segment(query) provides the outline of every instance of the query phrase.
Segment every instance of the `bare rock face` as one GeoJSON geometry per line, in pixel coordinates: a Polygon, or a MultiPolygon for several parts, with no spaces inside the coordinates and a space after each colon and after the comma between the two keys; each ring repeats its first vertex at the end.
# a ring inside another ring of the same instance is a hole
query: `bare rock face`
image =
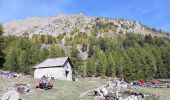
{"type": "Polygon", "coordinates": [[[10,22],[4,24],[4,29],[5,35],[11,34],[19,36],[25,34],[31,35],[34,34],[44,34],[57,35],[57,34],[66,32],[66,33],[70,32],[73,28],[77,28],[81,31],[84,31],[87,26],[88,28],[88,26],[94,18],[90,17],[87,17],[81,14],[79,15],[66,15],[60,14],[60,15],[52,17],[45,18],[35,17],[29,18],[25,20],[14,21],[10,21],[10,22]]]}
{"type": "MultiPolygon", "coordinates": [[[[106,23],[113,23],[115,27],[115,31],[111,30],[105,33],[112,34],[118,34],[122,33],[131,32],[139,34],[145,34],[143,35],[150,34],[154,34],[153,31],[149,30],[149,29],[138,22],[130,20],[118,19],[107,18],[101,17],[95,18],[97,17],[89,17],[82,14],[70,15],[59,14],[59,15],[51,17],[43,18],[37,17],[33,17],[22,20],[11,21],[4,24],[4,35],[10,35],[8,34],[19,36],[23,35],[27,35],[31,36],[34,34],[47,34],[55,36],[58,34],[67,33],[69,33],[75,28],[79,29],[79,31],[85,33],[89,34],[94,25],[98,22],[105,24],[106,23]]],[[[98,33],[103,33],[104,35],[104,32],[100,32],[98,33]]]]}

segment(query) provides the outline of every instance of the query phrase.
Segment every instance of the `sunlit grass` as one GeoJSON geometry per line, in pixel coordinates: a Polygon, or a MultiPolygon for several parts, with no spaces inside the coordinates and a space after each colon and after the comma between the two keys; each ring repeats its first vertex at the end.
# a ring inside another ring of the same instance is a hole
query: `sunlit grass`
{"type": "MultiPolygon", "coordinates": [[[[20,96],[22,96],[22,99],[27,100],[80,100],[79,96],[80,94],[81,93],[91,89],[96,88],[106,83],[103,81],[87,81],[82,82],[68,81],[55,80],[53,81],[54,85],[54,87],[50,90],[35,89],[34,87],[36,82],[36,80],[32,78],[24,78],[20,79],[14,79],[12,80],[16,82],[14,83],[22,83],[31,84],[33,89],[33,92],[28,94],[28,95],[25,94],[20,96]]],[[[6,92],[4,91],[0,91],[0,95],[2,92],[6,92]]]]}

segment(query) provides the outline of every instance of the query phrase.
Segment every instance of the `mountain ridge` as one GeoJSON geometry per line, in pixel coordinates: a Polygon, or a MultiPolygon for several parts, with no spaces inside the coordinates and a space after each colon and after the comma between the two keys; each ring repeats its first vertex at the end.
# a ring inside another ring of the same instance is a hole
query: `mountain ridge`
{"type": "Polygon", "coordinates": [[[4,35],[14,35],[18,36],[27,35],[31,36],[34,34],[41,34],[45,35],[47,34],[55,36],[56,35],[64,33],[69,33],[75,28],[84,33],[91,34],[91,31],[94,30],[94,26],[96,28],[97,34],[109,34],[113,35],[118,34],[124,34],[128,32],[129,32],[146,35],[150,34],[153,35],[167,35],[168,33],[161,30],[157,30],[144,25],[138,22],[133,20],[129,20],[117,18],[97,17],[85,16],[85,15],[81,13],[79,14],[70,14],[68,15],[64,14],[60,14],[56,16],[48,17],[44,18],[40,17],[30,17],[24,20],[14,20],[3,24],[4,28],[4,35]]]}

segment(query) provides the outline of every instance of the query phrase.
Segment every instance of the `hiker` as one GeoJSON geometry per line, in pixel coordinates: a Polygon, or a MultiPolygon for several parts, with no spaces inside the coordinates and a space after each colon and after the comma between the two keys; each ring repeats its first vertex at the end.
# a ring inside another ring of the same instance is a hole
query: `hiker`
{"type": "Polygon", "coordinates": [[[158,82],[158,80],[154,79],[152,82],[153,85],[157,86],[158,82]]]}
{"type": "Polygon", "coordinates": [[[53,86],[52,81],[49,79],[51,78],[49,78],[44,75],[38,82],[37,84],[36,82],[36,88],[47,89],[51,89],[53,86]]]}
{"type": "Polygon", "coordinates": [[[47,87],[48,85],[48,77],[47,77],[44,75],[41,79],[41,83],[43,83],[43,85],[47,87]]]}
{"type": "Polygon", "coordinates": [[[130,86],[133,86],[133,82],[131,80],[130,82],[130,86]]]}
{"type": "Polygon", "coordinates": [[[146,84],[146,81],[144,79],[140,79],[139,81],[142,87],[143,85],[145,88],[146,84]]]}
{"type": "Polygon", "coordinates": [[[141,84],[144,84],[145,82],[145,80],[143,79],[141,79],[139,80],[141,84]]]}

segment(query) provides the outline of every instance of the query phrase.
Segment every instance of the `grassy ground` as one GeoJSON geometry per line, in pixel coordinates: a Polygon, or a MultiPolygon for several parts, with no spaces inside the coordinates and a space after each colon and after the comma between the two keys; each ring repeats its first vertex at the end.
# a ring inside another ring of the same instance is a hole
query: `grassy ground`
{"type": "MultiPolygon", "coordinates": [[[[18,78],[14,79],[13,78],[12,82],[17,83],[22,83],[31,84],[33,87],[33,92],[31,93],[26,94],[22,95],[21,94],[22,99],[27,100],[79,100],[82,98],[79,98],[80,93],[84,92],[91,89],[96,88],[104,84],[106,83],[103,81],[92,81],[80,82],[76,82],[72,81],[74,82],[64,81],[54,80],[53,83],[54,81],[54,86],[51,90],[47,90],[37,89],[37,90],[34,88],[36,81],[35,79],[29,78],[16,79],[18,78]]],[[[7,91],[8,90],[4,90],[1,88],[5,88],[2,85],[2,83],[6,84],[3,82],[9,82],[4,79],[2,80],[0,80],[1,85],[0,90],[0,94],[1,94],[7,91]]]]}
{"type": "MultiPolygon", "coordinates": [[[[170,100],[170,89],[168,88],[147,88],[141,87],[139,88],[138,89],[138,90],[147,94],[152,95],[150,94],[154,95],[158,95],[161,96],[162,99],[160,100],[170,100]]],[[[150,100],[154,100],[152,99],[147,99],[150,100]]]]}
{"type": "MultiPolygon", "coordinates": [[[[86,96],[83,99],[78,97],[81,95],[79,94],[85,92],[92,89],[99,87],[102,85],[106,84],[104,80],[92,81],[76,82],[72,81],[72,82],[67,81],[63,81],[55,80],[53,81],[54,85],[54,86],[51,90],[47,90],[37,89],[37,91],[34,87],[36,82],[36,80],[30,77],[29,78],[25,77],[27,78],[15,78],[11,80],[10,80],[6,78],[4,79],[0,79],[0,94],[7,92],[7,91],[9,91],[4,88],[8,88],[9,83],[16,84],[18,83],[23,84],[31,84],[33,89],[33,91],[32,93],[22,94],[21,96],[23,100],[87,100],[90,98],[86,96]]],[[[158,88],[140,88],[142,87],[136,89],[140,90],[139,91],[150,94],[157,94],[164,97],[164,98],[160,100],[170,100],[170,89],[158,88]]],[[[147,98],[147,100],[153,100],[153,98],[147,98]]]]}

